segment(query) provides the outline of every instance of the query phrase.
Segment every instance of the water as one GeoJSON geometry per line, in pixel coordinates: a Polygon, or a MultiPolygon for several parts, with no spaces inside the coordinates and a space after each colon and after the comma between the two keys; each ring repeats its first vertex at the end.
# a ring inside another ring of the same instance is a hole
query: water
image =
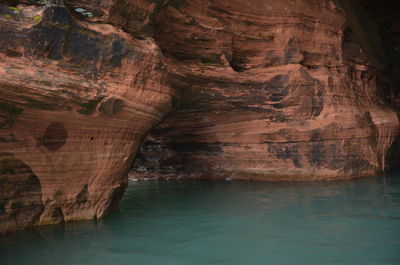
{"type": "Polygon", "coordinates": [[[233,265],[285,265],[306,264],[353,265],[357,264],[372,265],[400,264],[400,172],[391,177],[362,179],[345,182],[313,183],[194,182],[140,182],[131,184],[124,197],[120,212],[96,222],[80,222],[42,228],[12,234],[0,239],[0,265],[36,264],[47,265],[72,264],[117,265],[121,264],[160,265],[228,264],[233,265]]]}

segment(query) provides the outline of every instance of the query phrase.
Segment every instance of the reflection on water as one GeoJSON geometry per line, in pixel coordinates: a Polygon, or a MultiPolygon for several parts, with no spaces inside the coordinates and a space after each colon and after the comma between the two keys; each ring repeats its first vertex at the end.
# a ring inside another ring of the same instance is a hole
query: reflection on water
{"type": "Polygon", "coordinates": [[[44,265],[71,264],[142,264],[174,264],[227,264],[231,265],[302,264],[400,264],[400,173],[394,173],[391,177],[361,179],[347,182],[301,183],[210,182],[137,182],[130,185],[124,197],[120,211],[103,220],[70,223],[56,226],[49,226],[13,234],[0,238],[0,264],[40,264],[44,265]]]}

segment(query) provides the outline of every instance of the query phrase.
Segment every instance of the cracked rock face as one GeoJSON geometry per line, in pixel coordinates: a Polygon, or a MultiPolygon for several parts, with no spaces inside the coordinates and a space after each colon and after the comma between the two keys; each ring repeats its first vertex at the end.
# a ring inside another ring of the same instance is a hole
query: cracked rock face
{"type": "MultiPolygon", "coordinates": [[[[257,180],[332,180],[374,175],[398,163],[399,135],[399,121],[393,106],[398,106],[396,69],[387,58],[395,58],[381,52],[383,45],[376,32],[365,26],[356,7],[340,0],[118,0],[64,0],[0,0],[0,233],[24,228],[28,226],[102,217],[117,207],[127,184],[127,173],[135,156],[132,172],[135,177],[182,178],[231,178],[257,180]]],[[[361,1],[363,6],[370,1],[361,1]]]]}
{"type": "Polygon", "coordinates": [[[60,1],[50,1],[45,5],[32,5],[26,0],[26,5],[21,4],[15,7],[0,4],[0,200],[0,232],[16,230],[30,225],[54,223],[72,220],[98,218],[116,208],[127,184],[127,172],[143,135],[158,122],[170,109],[173,89],[166,85],[162,59],[159,49],[151,39],[138,40],[113,25],[105,18],[101,21],[87,21],[60,1]]]}

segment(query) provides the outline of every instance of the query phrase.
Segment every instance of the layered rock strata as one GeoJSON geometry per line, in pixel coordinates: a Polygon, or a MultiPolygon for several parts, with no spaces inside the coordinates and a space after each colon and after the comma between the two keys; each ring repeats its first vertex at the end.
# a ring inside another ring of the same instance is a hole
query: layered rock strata
{"type": "MultiPolygon", "coordinates": [[[[197,178],[231,178],[255,180],[332,180],[374,175],[398,163],[399,123],[395,109],[398,105],[393,54],[389,54],[371,24],[365,24],[356,7],[345,1],[317,0],[98,0],[94,1],[74,0],[1,0],[0,8],[0,233],[24,228],[33,225],[102,217],[116,208],[127,184],[127,172],[142,140],[142,146],[134,161],[133,171],[134,177],[197,178]],[[170,110],[174,111],[159,123],[170,110]]],[[[372,1],[360,0],[364,8],[372,1]]]]}
{"type": "Polygon", "coordinates": [[[295,0],[264,1],[258,0],[247,1],[231,0],[208,1],[195,0],[187,1],[180,8],[168,7],[157,15],[158,28],[154,37],[166,56],[170,58],[169,71],[173,85],[181,91],[179,107],[150,133],[145,139],[133,167],[132,177],[183,178],[211,179],[232,178],[255,180],[335,180],[380,174],[385,168],[387,153],[393,141],[399,134],[399,122],[396,113],[380,95],[386,84],[379,73],[387,66],[384,50],[379,38],[372,28],[363,28],[363,21],[358,21],[352,6],[331,1],[295,0]]]}
{"type": "Polygon", "coordinates": [[[60,1],[50,1],[46,4],[9,6],[0,4],[0,192],[0,232],[16,230],[30,225],[56,223],[71,220],[99,218],[116,208],[127,184],[127,172],[143,135],[163,118],[171,107],[171,100],[175,92],[166,83],[166,76],[160,51],[152,39],[138,40],[111,23],[106,15],[101,19],[77,12],[74,8],[68,8],[60,1]]]}

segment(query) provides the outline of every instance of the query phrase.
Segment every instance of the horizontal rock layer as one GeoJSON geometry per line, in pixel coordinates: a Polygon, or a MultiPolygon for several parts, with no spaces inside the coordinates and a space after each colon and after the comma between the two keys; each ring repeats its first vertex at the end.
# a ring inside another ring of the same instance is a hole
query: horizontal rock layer
{"type": "Polygon", "coordinates": [[[395,137],[399,135],[399,122],[396,113],[380,96],[386,85],[379,71],[385,68],[386,57],[382,56],[380,39],[374,31],[363,26],[354,13],[354,6],[340,5],[332,1],[309,0],[249,1],[228,0],[210,1],[195,0],[187,1],[178,8],[168,6],[157,15],[158,27],[154,37],[166,56],[170,58],[168,65],[171,83],[181,91],[179,107],[151,132],[145,139],[133,167],[132,176],[137,178],[150,177],[173,178],[233,178],[255,180],[331,180],[376,175],[384,170],[388,151],[395,137]]]}
{"type": "MultiPolygon", "coordinates": [[[[102,217],[117,206],[127,184],[127,172],[145,134],[154,127],[144,140],[133,167],[134,177],[213,178],[234,178],[256,180],[330,180],[372,175],[399,164],[399,121],[393,106],[399,107],[395,56],[397,37],[388,42],[377,37],[381,27],[375,30],[355,1],[307,0],[121,0],[117,1],[107,0],[0,0],[0,233],[20,229],[33,225],[102,217]],[[387,48],[389,42],[394,43],[391,54],[387,48]],[[174,108],[173,113],[160,122],[174,108]]],[[[361,6],[371,13],[371,0],[360,0],[361,6]]],[[[370,16],[380,23],[382,15],[370,16]]],[[[395,19],[390,21],[391,29],[396,28],[395,19]]]]}
{"type": "Polygon", "coordinates": [[[127,184],[127,172],[143,135],[158,122],[170,110],[172,96],[175,92],[166,83],[166,76],[160,51],[152,39],[138,40],[106,21],[94,22],[79,18],[80,14],[64,6],[61,1],[53,1],[45,5],[19,5],[15,8],[0,4],[0,192],[0,232],[16,230],[30,225],[56,223],[70,220],[99,218],[116,208],[127,184]]]}

